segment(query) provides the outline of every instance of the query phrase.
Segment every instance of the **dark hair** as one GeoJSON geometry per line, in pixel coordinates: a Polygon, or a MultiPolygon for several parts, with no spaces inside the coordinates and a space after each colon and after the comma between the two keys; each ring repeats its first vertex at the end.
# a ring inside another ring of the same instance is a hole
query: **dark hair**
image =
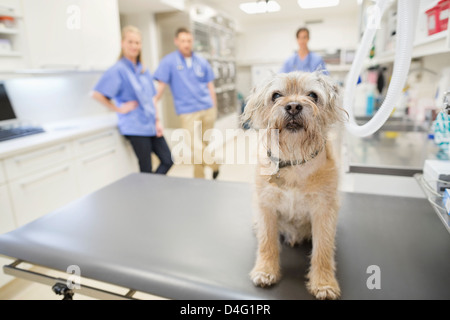
{"type": "Polygon", "coordinates": [[[302,32],[304,31],[307,32],[308,36],[308,38],[310,37],[310,33],[308,28],[304,27],[302,27],[298,29],[296,33],[296,38],[298,38],[301,31],[302,32]]]}
{"type": "Polygon", "coordinates": [[[177,36],[181,33],[186,33],[191,34],[190,30],[184,27],[181,27],[177,29],[175,33],[175,37],[179,37],[177,36]]]}

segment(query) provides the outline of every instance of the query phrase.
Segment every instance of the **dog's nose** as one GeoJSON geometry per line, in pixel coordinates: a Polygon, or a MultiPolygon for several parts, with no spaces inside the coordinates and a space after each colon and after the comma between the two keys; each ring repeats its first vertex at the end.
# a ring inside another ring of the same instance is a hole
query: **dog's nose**
{"type": "Polygon", "coordinates": [[[303,107],[299,103],[293,102],[291,102],[285,106],[285,109],[290,115],[295,116],[301,112],[303,107]]]}

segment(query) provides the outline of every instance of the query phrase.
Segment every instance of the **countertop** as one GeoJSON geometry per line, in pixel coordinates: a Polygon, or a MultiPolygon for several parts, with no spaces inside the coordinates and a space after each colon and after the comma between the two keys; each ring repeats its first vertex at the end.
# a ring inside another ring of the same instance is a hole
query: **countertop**
{"type": "Polygon", "coordinates": [[[80,137],[103,130],[116,127],[117,123],[117,117],[115,113],[110,113],[102,115],[89,117],[70,120],[44,124],[42,126],[46,132],[5,141],[0,142],[0,160],[11,156],[43,147],[60,142],[80,137]]]}

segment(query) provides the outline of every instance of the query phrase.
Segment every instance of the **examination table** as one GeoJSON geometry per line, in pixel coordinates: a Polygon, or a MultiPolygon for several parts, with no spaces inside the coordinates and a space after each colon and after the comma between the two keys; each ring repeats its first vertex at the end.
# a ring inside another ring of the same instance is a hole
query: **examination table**
{"type": "MultiPolygon", "coordinates": [[[[253,285],[248,275],[255,260],[257,244],[252,228],[252,188],[250,184],[241,183],[179,178],[147,174],[132,174],[104,188],[0,237],[0,254],[18,260],[4,268],[5,273],[48,284],[64,281],[18,268],[19,263],[24,262],[66,272],[68,266],[78,265],[82,277],[120,286],[130,290],[125,296],[116,295],[90,287],[82,287],[82,294],[99,293],[98,298],[132,298],[135,291],[142,292],[173,299],[314,299],[306,290],[305,284],[311,246],[310,241],[294,248],[283,245],[281,252],[282,279],[279,283],[269,288],[260,288],[253,285]]],[[[350,193],[342,193],[336,243],[337,278],[340,284],[343,299],[450,299],[450,235],[426,199],[406,198],[350,193]]]]}

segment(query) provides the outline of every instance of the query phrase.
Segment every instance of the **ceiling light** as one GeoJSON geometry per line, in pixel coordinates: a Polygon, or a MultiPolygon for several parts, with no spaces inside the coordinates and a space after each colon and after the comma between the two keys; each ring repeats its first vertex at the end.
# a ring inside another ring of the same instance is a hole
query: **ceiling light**
{"type": "Polygon", "coordinates": [[[241,10],[248,14],[253,14],[264,13],[275,12],[280,11],[280,6],[277,2],[272,0],[266,1],[262,0],[264,1],[259,1],[249,2],[243,3],[239,6],[241,10]]]}
{"type": "Polygon", "coordinates": [[[330,7],[339,5],[339,0],[297,0],[298,4],[301,8],[306,9],[319,8],[330,7]]]}

